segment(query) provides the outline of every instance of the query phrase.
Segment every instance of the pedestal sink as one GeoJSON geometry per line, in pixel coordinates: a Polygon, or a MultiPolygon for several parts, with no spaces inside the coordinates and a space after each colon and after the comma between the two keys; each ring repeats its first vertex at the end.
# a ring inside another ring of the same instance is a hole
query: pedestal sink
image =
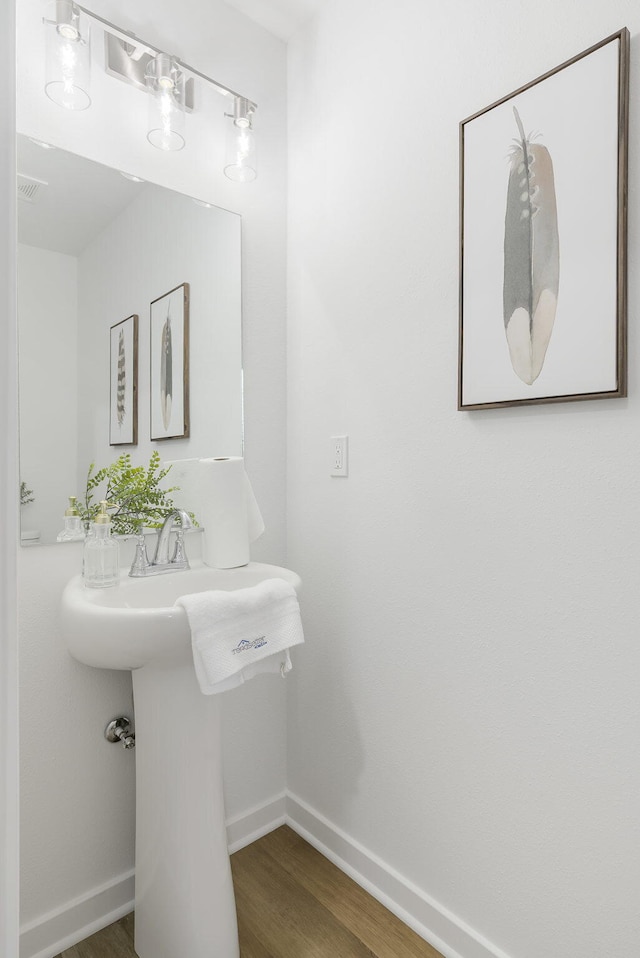
{"type": "Polygon", "coordinates": [[[70,654],[77,660],[91,667],[132,670],[136,729],[136,902],[135,949],[140,958],[239,958],[234,897],[227,847],[223,801],[219,710],[221,697],[202,695],[196,679],[191,650],[191,637],[185,611],[172,604],[182,595],[213,589],[233,590],[252,586],[270,578],[282,578],[298,589],[301,581],[295,573],[277,566],[252,562],[238,569],[218,570],[193,562],[191,570],[149,578],[131,579],[124,569],[119,586],[102,590],[85,588],[80,575],[71,580],[64,591],[61,606],[62,627],[70,654]]]}

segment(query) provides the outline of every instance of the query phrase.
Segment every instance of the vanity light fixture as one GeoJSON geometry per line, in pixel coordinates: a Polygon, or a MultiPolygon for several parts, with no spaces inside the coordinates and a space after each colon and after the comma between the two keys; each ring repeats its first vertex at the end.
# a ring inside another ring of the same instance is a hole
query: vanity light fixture
{"type": "Polygon", "coordinates": [[[236,182],[250,182],[256,178],[257,172],[255,139],[252,127],[252,118],[255,111],[255,105],[245,97],[238,96],[234,97],[234,114],[224,114],[232,122],[228,124],[227,131],[226,160],[224,170],[225,175],[230,179],[236,182]]]}
{"type": "Polygon", "coordinates": [[[67,109],[77,111],[87,109],[91,104],[91,98],[89,93],[91,64],[90,25],[89,19],[83,10],[71,0],[52,0],[47,9],[48,16],[43,18],[46,28],[46,69],[45,92],[50,99],[67,109]]]}
{"type": "Polygon", "coordinates": [[[57,103],[70,109],[85,109],[92,103],[89,94],[90,56],[89,25],[103,30],[105,51],[105,72],[139,89],[147,89],[149,97],[147,139],[154,146],[163,151],[179,151],[185,146],[185,113],[194,110],[194,83],[203,82],[222,96],[233,99],[234,114],[224,114],[231,119],[227,133],[227,150],[224,171],[227,177],[238,182],[249,182],[256,177],[255,135],[252,126],[256,103],[129,32],[124,30],[71,0],[50,0],[51,15],[43,20],[47,29],[47,80],[45,88],[48,96],[57,103]]]}

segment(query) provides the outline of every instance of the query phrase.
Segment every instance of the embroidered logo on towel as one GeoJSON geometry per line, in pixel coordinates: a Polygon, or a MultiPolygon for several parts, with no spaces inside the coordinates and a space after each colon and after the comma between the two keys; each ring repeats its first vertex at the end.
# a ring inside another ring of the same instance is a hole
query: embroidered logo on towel
{"type": "Polygon", "coordinates": [[[237,647],[232,650],[232,653],[235,654],[253,649],[259,648],[267,644],[267,641],[264,635],[262,635],[251,641],[247,640],[242,640],[237,647]]]}

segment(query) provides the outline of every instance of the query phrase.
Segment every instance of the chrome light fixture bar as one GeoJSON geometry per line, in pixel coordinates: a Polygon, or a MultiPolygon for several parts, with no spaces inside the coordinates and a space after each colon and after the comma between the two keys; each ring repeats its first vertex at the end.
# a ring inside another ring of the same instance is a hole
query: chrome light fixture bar
{"type": "Polygon", "coordinates": [[[194,109],[194,77],[205,82],[219,94],[234,101],[234,112],[232,116],[235,136],[228,139],[225,175],[238,182],[248,182],[256,177],[255,147],[252,119],[258,105],[231,88],[208,76],[176,57],[167,54],[153,45],[72,0],[52,0],[54,11],[52,19],[43,19],[49,30],[56,33],[57,45],[48,39],[48,46],[60,50],[64,44],[68,48],[56,54],[62,64],[78,61],[81,52],[86,56],[84,95],[76,96],[74,74],[69,78],[69,71],[60,78],[64,94],[57,97],[48,77],[46,91],[53,100],[70,109],[85,109],[91,102],[88,93],[89,50],[88,31],[80,32],[79,24],[93,21],[103,28],[105,36],[105,69],[108,74],[140,88],[146,88],[150,96],[148,140],[161,150],[180,150],[184,144],[182,132],[185,112],[194,109]],[[78,105],[76,99],[84,104],[78,105]]]}
{"type": "MultiPolygon", "coordinates": [[[[121,28],[111,22],[78,4],[74,5],[91,19],[101,24],[107,31],[129,43],[137,52],[132,55],[134,59],[142,53],[146,53],[153,57],[164,52],[155,46],[140,38],[134,33],[121,28]]],[[[239,93],[192,67],[177,57],[172,57],[174,61],[183,72],[188,73],[203,80],[223,96],[234,98],[242,96],[239,93]]],[[[257,105],[252,101],[248,100],[255,111],[257,105]]],[[[140,85],[144,86],[144,82],[140,85]]]]}
{"type": "MultiPolygon", "coordinates": [[[[105,71],[111,76],[143,90],[147,89],[147,73],[149,65],[157,55],[147,46],[142,44],[138,41],[126,40],[115,34],[105,30],[104,34],[105,44],[105,71]]],[[[190,113],[194,107],[194,77],[185,78],[185,102],[184,109],[190,113]]]]}
{"type": "MultiPolygon", "coordinates": [[[[124,30],[104,18],[77,3],[75,6],[93,20],[100,24],[116,36],[129,41],[135,48],[141,48],[152,56],[157,56],[162,50],[128,30],[124,30]]],[[[242,95],[229,87],[210,77],[176,57],[173,57],[175,61],[183,71],[203,80],[224,96],[235,97],[242,95]]],[[[255,111],[258,108],[256,104],[249,100],[255,111]]]]}

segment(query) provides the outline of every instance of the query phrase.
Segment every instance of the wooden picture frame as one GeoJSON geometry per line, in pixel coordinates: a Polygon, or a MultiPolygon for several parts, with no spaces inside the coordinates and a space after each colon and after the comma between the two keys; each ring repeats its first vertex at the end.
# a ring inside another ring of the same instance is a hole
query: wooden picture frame
{"type": "Polygon", "coordinates": [[[136,445],[138,441],[138,315],[133,314],[110,328],[110,422],[109,445],[136,445]]]}
{"type": "Polygon", "coordinates": [[[530,404],[622,397],[626,395],[627,256],[626,223],[628,144],[629,31],[625,28],[460,123],[460,277],[458,410],[471,410],[530,404]]]}
{"type": "Polygon", "coordinates": [[[151,302],[150,311],[150,438],[154,441],[189,437],[189,283],[184,283],[151,302]]]}

